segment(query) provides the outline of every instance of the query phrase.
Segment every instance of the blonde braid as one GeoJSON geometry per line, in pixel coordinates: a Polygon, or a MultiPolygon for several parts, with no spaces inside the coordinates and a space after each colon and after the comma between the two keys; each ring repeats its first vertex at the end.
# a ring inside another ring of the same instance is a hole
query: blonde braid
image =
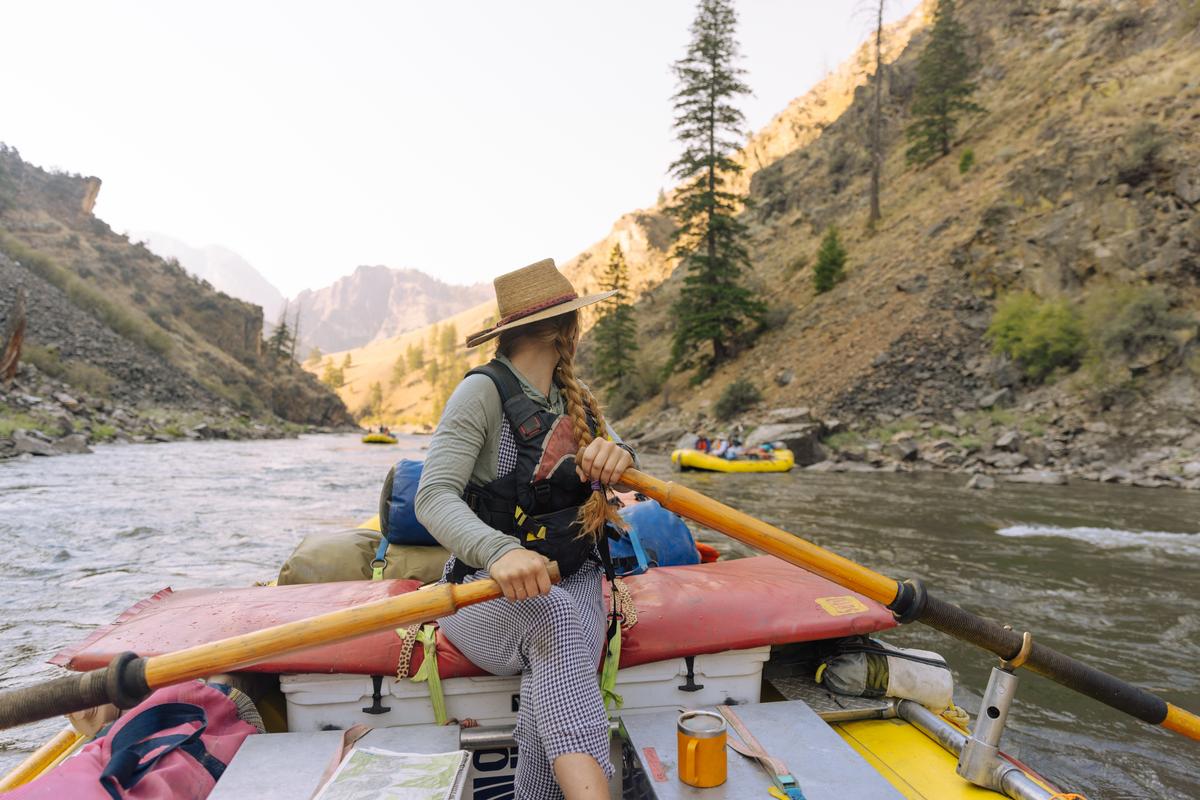
{"type": "MultiPolygon", "coordinates": [[[[574,326],[567,325],[560,328],[554,341],[559,357],[557,370],[565,397],[567,414],[571,419],[580,454],[594,438],[588,425],[586,415],[589,410],[597,423],[597,435],[604,438],[607,434],[607,427],[597,402],[591,392],[582,386],[574,376],[573,365],[575,338],[574,326]]],[[[623,527],[620,516],[608,502],[604,490],[594,491],[579,511],[579,520],[583,529],[581,534],[597,539],[601,536],[606,522],[611,522],[619,527],[623,527]]]]}

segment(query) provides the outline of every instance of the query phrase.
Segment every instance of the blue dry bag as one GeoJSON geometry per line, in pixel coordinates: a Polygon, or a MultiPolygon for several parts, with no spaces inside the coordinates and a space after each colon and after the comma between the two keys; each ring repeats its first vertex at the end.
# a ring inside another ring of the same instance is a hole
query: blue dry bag
{"type": "Polygon", "coordinates": [[[609,549],[618,575],[641,574],[651,567],[696,564],[700,563],[700,557],[690,530],[681,518],[661,506],[656,500],[646,500],[621,509],[620,514],[630,529],[619,538],[610,542],[609,549]]]}
{"type": "Polygon", "coordinates": [[[380,499],[380,529],[388,543],[400,545],[438,545],[436,541],[416,517],[414,502],[424,462],[402,459],[390,470],[385,480],[380,499]]]}

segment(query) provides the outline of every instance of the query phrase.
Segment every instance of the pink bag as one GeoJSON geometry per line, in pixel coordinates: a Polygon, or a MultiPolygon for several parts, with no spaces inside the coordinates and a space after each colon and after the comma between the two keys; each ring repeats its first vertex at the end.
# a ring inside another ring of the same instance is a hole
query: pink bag
{"type": "Polygon", "coordinates": [[[4,796],[6,800],[204,800],[246,737],[257,731],[255,727],[239,719],[235,704],[221,689],[194,681],[158,690],[140,704],[122,715],[103,738],[92,742],[50,772],[4,796]]]}

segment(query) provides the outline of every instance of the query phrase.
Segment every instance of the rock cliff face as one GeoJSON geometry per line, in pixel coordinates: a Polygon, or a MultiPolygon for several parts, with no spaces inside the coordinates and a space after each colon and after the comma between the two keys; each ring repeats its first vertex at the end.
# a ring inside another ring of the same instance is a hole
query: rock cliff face
{"type": "Polygon", "coordinates": [[[0,330],[13,306],[17,285],[26,288],[28,316],[26,357],[44,371],[99,396],[141,406],[160,405],[222,413],[278,414],[300,424],[341,424],[350,421],[347,412],[335,396],[302,371],[262,354],[262,308],[231,298],[121,235],[91,214],[100,184],[99,179],[50,173],[23,162],[16,151],[0,145],[0,330]]]}
{"type": "Polygon", "coordinates": [[[461,286],[448,284],[417,270],[391,268],[383,266],[360,266],[352,273],[321,289],[304,291],[289,301],[291,316],[299,309],[301,339],[305,350],[314,345],[326,352],[347,350],[426,326],[490,299],[493,291],[488,284],[461,286]]]}

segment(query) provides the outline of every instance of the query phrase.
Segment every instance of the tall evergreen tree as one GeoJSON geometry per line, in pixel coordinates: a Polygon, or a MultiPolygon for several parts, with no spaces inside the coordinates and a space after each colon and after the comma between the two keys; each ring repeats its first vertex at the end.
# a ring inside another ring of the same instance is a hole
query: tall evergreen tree
{"type": "Polygon", "coordinates": [[[883,159],[882,148],[882,90],[883,84],[882,31],[885,0],[877,0],[877,16],[875,30],[875,64],[873,109],[870,133],[870,156],[872,166],[870,180],[870,205],[868,221],[868,228],[872,229],[881,218],[880,197],[881,172],[883,159]]]}
{"type": "Polygon", "coordinates": [[[285,305],[277,324],[266,342],[267,352],[276,358],[290,357],[294,347],[294,338],[287,322],[287,309],[285,305]]]}
{"type": "Polygon", "coordinates": [[[966,51],[967,33],[955,18],[955,0],[938,0],[929,41],[919,59],[917,67],[917,80],[911,110],[914,120],[907,129],[907,136],[911,143],[906,152],[908,163],[924,164],[949,153],[959,117],[965,113],[982,113],[985,109],[970,99],[977,85],[968,79],[975,66],[966,51]]]}
{"type": "Polygon", "coordinates": [[[844,267],[847,255],[845,248],[841,244],[836,227],[831,225],[827,229],[819,249],[813,275],[814,288],[817,293],[823,293],[832,289],[834,285],[842,280],[844,276],[844,267]]]}
{"type": "Polygon", "coordinates": [[[676,369],[688,366],[697,345],[710,342],[709,368],[730,356],[737,336],[751,321],[759,320],[766,308],[740,281],[743,269],[749,266],[745,226],[736,216],[741,196],[729,190],[728,180],[742,169],[730,156],[738,149],[744,115],[731,103],[737,96],[749,93],[749,87],[740,79],[745,71],[735,66],[740,50],[735,39],[736,15],[730,0],[700,0],[686,55],[672,66],[680,85],[673,98],[677,139],[685,146],[682,154],[670,167],[672,175],[684,181],[668,210],[678,221],[674,254],[687,269],[676,311],[676,325],[672,347],[672,364],[676,369]]]}
{"type": "Polygon", "coordinates": [[[613,248],[605,271],[601,279],[601,291],[617,291],[613,303],[597,321],[591,332],[594,348],[595,365],[593,372],[599,385],[609,388],[609,403],[625,382],[632,377],[635,365],[633,354],[637,349],[637,326],[633,314],[633,308],[628,297],[628,268],[621,246],[617,243],[613,248]]]}

